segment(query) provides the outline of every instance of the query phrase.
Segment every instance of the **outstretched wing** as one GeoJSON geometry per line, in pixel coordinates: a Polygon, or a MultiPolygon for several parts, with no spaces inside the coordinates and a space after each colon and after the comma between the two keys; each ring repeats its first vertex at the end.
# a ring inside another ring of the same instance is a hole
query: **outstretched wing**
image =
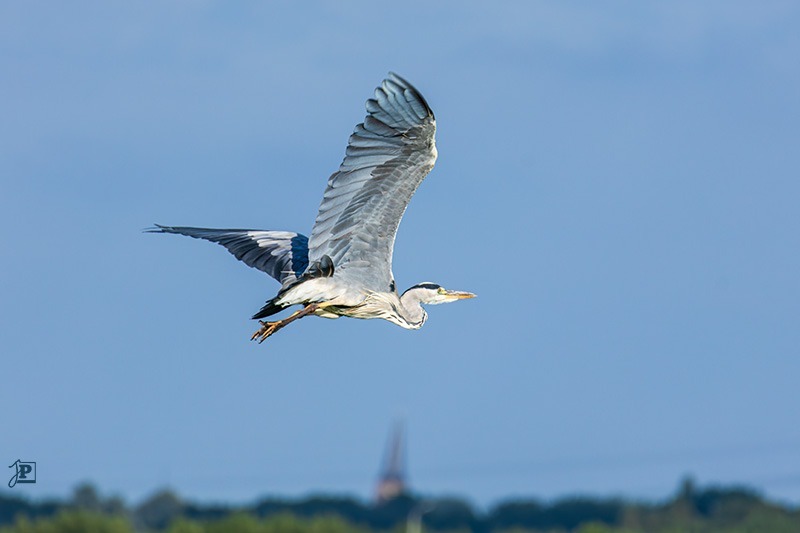
{"type": "Polygon", "coordinates": [[[309,258],[312,263],[327,255],[334,261],[336,277],[357,280],[363,288],[389,292],[393,279],[391,268],[393,246],[398,225],[414,192],[433,167],[437,156],[435,145],[435,119],[432,111],[420,93],[409,83],[391,72],[366,103],[368,114],[362,124],[357,125],[349,140],[345,157],[338,171],[330,177],[309,242],[309,258]]]}
{"type": "Polygon", "coordinates": [[[308,267],[308,239],[303,235],[291,232],[235,229],[216,229],[185,227],[176,227],[156,225],[156,228],[146,231],[160,233],[174,233],[211,241],[222,245],[237,258],[249,266],[265,272],[283,284],[297,279],[308,267]]]}

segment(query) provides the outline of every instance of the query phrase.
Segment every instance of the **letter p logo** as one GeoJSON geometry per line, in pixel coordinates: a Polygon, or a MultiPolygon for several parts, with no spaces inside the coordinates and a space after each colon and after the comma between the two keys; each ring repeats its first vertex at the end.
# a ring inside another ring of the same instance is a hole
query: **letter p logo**
{"type": "Polygon", "coordinates": [[[33,467],[31,464],[25,463],[20,463],[18,473],[18,482],[29,482],[27,479],[28,474],[32,473],[33,467]]]}
{"type": "Polygon", "coordinates": [[[24,462],[18,460],[8,467],[10,468],[14,468],[15,472],[8,484],[9,488],[13,487],[18,483],[36,483],[36,462],[24,462]]]}

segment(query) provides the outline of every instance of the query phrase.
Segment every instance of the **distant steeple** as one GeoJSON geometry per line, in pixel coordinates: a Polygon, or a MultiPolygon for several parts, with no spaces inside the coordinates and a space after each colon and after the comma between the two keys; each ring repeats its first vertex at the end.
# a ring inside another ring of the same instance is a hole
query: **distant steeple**
{"type": "Polygon", "coordinates": [[[376,499],[378,503],[383,503],[405,493],[406,489],[405,454],[404,431],[404,425],[402,421],[397,421],[392,428],[383,460],[381,471],[376,491],[376,499]]]}

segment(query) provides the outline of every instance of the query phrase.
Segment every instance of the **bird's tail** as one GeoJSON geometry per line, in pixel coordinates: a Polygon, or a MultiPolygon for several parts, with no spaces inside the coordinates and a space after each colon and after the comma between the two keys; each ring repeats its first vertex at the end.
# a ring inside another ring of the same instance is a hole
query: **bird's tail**
{"type": "Polygon", "coordinates": [[[334,265],[332,259],[327,255],[323,255],[321,259],[311,264],[303,275],[298,278],[297,280],[284,285],[281,289],[276,297],[266,302],[264,306],[251,318],[254,319],[261,319],[276,314],[288,305],[282,305],[277,303],[288,290],[308,280],[321,277],[331,277],[334,273],[334,265]]]}
{"type": "Polygon", "coordinates": [[[275,304],[279,297],[275,297],[265,303],[265,304],[257,313],[252,316],[252,319],[260,319],[268,317],[277,313],[284,309],[284,306],[279,305],[275,304]]]}

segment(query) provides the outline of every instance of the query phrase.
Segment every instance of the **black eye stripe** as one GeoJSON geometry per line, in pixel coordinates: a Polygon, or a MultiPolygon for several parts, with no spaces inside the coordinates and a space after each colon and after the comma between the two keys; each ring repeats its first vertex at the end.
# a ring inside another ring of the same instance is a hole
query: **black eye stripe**
{"type": "Polygon", "coordinates": [[[417,285],[413,288],[420,288],[433,290],[437,290],[441,287],[439,285],[432,283],[422,283],[417,285]]]}

